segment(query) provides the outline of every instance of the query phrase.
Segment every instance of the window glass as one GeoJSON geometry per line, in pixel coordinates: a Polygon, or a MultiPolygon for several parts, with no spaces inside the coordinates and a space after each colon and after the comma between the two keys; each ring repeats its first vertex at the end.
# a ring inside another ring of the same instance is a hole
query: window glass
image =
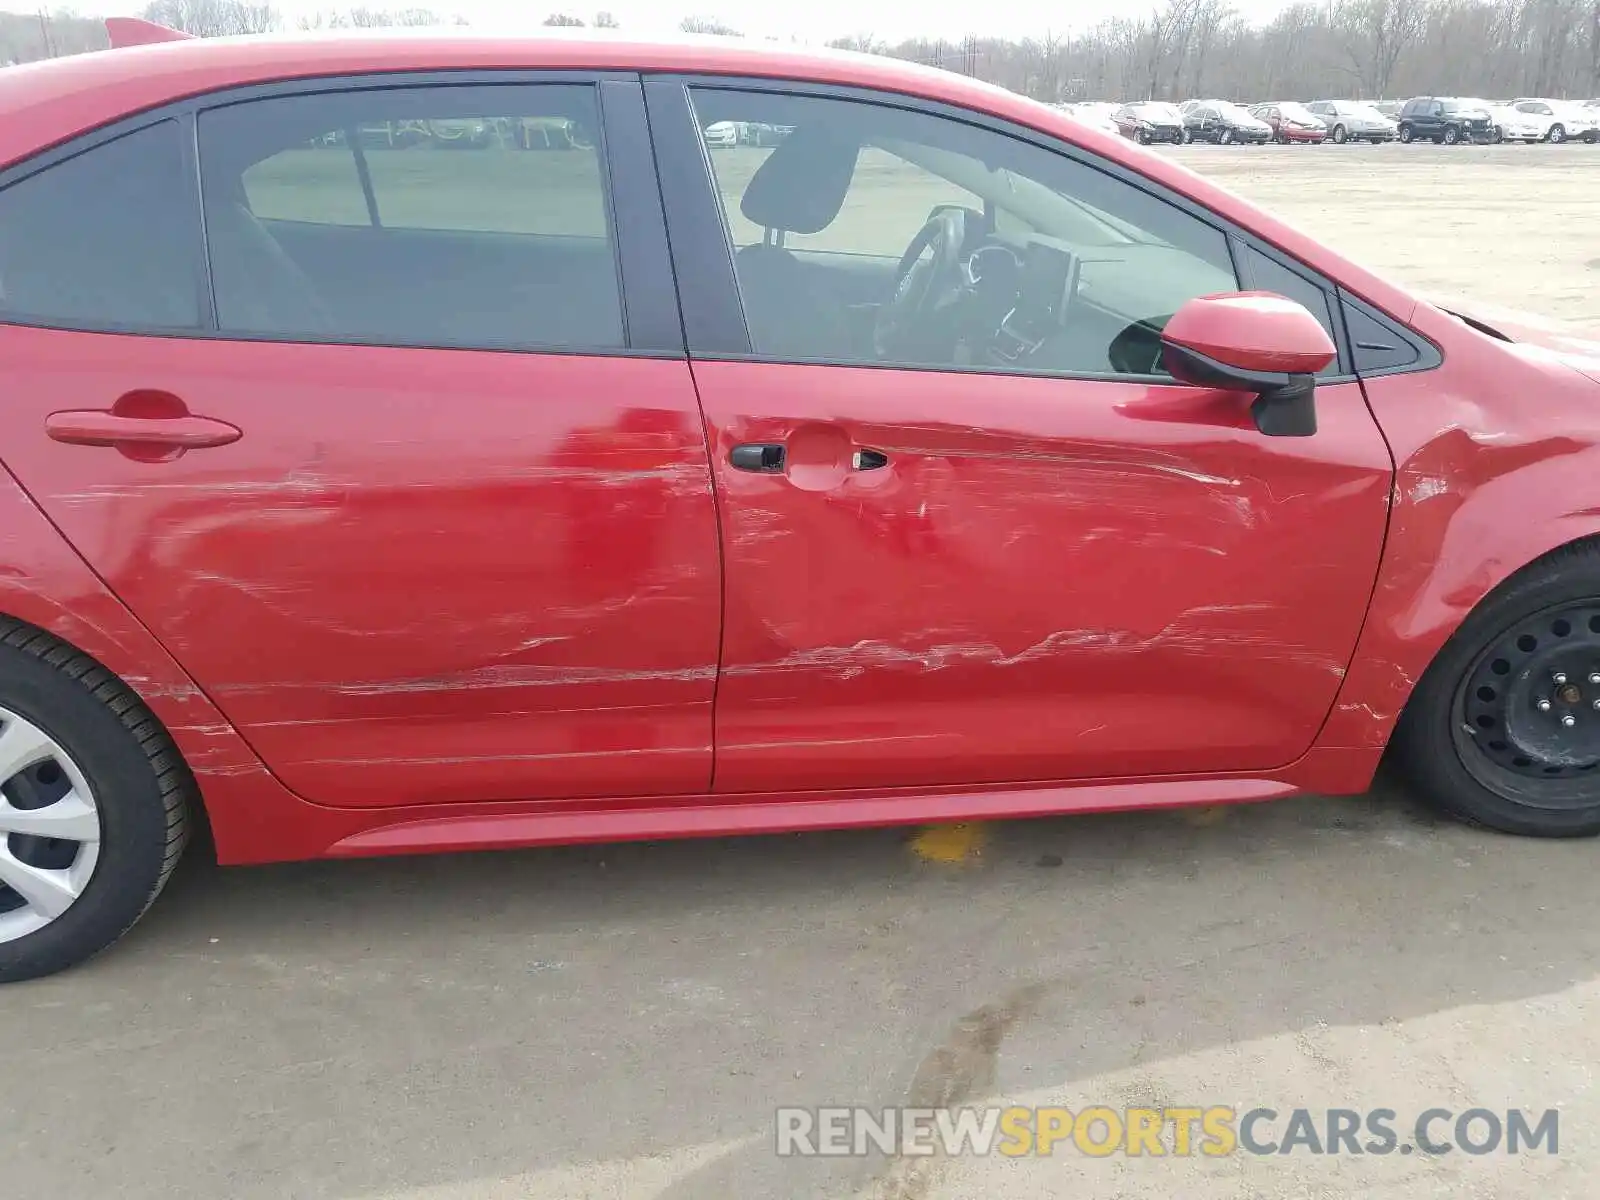
{"type": "Polygon", "coordinates": [[[120,137],[22,179],[0,192],[0,320],[131,330],[199,327],[199,226],[192,186],[188,184],[181,133],[169,120],[120,137]]]}
{"type": "MultiPolygon", "coordinates": [[[[1327,293],[1324,289],[1302,275],[1251,247],[1246,247],[1243,253],[1245,261],[1244,267],[1253,288],[1274,293],[1301,304],[1316,318],[1336,345],[1338,341],[1327,293]]],[[[1318,374],[1335,375],[1342,373],[1337,358],[1318,374]]]]}
{"type": "Polygon", "coordinates": [[[1060,153],[950,118],[852,100],[696,88],[695,107],[728,221],[740,291],[755,352],[773,358],[941,367],[971,365],[1045,373],[1161,375],[1159,332],[1179,306],[1198,295],[1237,289],[1225,236],[1218,229],[1150,193],[1060,153]],[[776,145],[718,145],[720,122],[777,130],[776,145]]]}
{"type": "Polygon", "coordinates": [[[624,342],[617,268],[601,159],[597,151],[598,111],[593,88],[562,83],[359,90],[258,100],[202,113],[200,129],[203,194],[219,322],[223,330],[282,337],[464,347],[595,350],[620,347],[624,342]]]}

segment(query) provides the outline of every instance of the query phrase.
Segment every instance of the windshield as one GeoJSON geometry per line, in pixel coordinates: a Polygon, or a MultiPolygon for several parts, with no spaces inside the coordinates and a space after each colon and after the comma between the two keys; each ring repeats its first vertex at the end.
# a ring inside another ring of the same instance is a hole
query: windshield
{"type": "Polygon", "coordinates": [[[1255,121],[1249,112],[1239,105],[1228,102],[1217,102],[1213,107],[1224,117],[1236,121],[1255,121]]]}
{"type": "Polygon", "coordinates": [[[1303,105],[1293,102],[1287,102],[1278,106],[1280,114],[1284,118],[1308,122],[1316,119],[1315,115],[1303,105]]]}
{"type": "Polygon", "coordinates": [[[1474,111],[1481,111],[1486,107],[1482,102],[1462,99],[1446,99],[1441,102],[1443,111],[1447,113],[1462,113],[1474,111]]]}

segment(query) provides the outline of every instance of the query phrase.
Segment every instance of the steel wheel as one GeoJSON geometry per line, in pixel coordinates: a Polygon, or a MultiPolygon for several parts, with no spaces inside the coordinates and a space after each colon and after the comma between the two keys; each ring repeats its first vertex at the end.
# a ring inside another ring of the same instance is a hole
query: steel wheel
{"type": "Polygon", "coordinates": [[[1600,613],[1600,597],[1544,610],[1517,623],[1492,641],[1460,683],[1456,697],[1456,744],[1466,770],[1488,789],[1538,808],[1566,808],[1592,805],[1600,788],[1600,613]]]}
{"type": "Polygon", "coordinates": [[[8,709],[0,708],[0,944],[13,941],[46,927],[72,907],[88,885],[99,859],[101,823],[95,797],[80,768],[53,738],[36,725],[8,709]]]}

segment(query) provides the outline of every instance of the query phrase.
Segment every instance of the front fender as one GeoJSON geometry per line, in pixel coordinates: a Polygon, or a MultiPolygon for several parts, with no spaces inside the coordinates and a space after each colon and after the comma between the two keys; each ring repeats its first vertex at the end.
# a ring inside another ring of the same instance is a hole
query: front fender
{"type": "Polygon", "coordinates": [[[1420,306],[1411,323],[1446,348],[1446,362],[1437,370],[1380,377],[1363,382],[1371,406],[1397,462],[1390,522],[1377,586],[1347,678],[1317,744],[1319,749],[1382,749],[1417,681],[1453,633],[1491,591],[1533,561],[1573,541],[1600,534],[1600,386],[1545,352],[1510,345],[1474,331],[1430,306],[1420,306]]]}

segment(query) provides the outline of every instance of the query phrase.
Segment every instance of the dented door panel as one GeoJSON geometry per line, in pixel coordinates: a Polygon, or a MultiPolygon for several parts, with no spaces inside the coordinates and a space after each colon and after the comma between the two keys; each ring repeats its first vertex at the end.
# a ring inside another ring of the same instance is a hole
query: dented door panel
{"type": "Polygon", "coordinates": [[[1309,748],[1336,695],[1370,599],[1384,533],[1391,468],[1387,450],[1354,382],[1319,388],[1320,431],[1311,438],[1270,438],[1257,432],[1239,395],[1175,385],[703,361],[693,366],[708,424],[721,507],[727,586],[723,667],[717,705],[717,791],[730,792],[844,786],[911,786],[1264,769],[1289,762],[1309,748]],[[733,446],[755,443],[790,447],[781,473],[752,473],[729,464],[733,446]],[[862,470],[852,455],[863,447],[881,453],[862,470]]]}
{"type": "Polygon", "coordinates": [[[714,507],[694,388],[684,361],[123,337],[14,328],[0,330],[7,371],[1,427],[8,466],[83,557],[186,668],[280,778],[304,798],[331,805],[395,805],[452,801],[689,793],[708,788],[721,595],[714,507]],[[134,387],[180,399],[190,411],[239,428],[238,441],[145,462],[114,447],[59,444],[45,435],[46,416],[56,410],[105,409],[134,387]]]}

